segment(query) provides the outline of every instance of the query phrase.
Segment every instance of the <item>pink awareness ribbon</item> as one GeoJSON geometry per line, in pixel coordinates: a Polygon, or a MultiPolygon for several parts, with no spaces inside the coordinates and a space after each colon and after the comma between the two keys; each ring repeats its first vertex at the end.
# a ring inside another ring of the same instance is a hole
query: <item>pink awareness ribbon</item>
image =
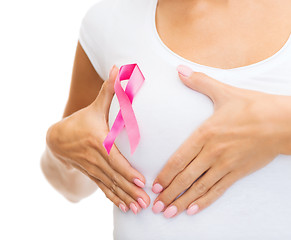
{"type": "Polygon", "coordinates": [[[130,144],[131,150],[131,155],[135,151],[140,139],[140,135],[138,125],[132,106],[132,102],[134,97],[137,93],[142,85],[145,79],[142,73],[137,64],[128,64],[120,67],[118,75],[115,80],[114,87],[115,93],[117,97],[120,107],[120,109],[114,122],[111,129],[105,139],[103,145],[107,151],[108,155],[116,138],[120,132],[123,128],[125,126],[128,136],[130,144]],[[129,80],[124,91],[120,82],[124,80],[129,80]]]}

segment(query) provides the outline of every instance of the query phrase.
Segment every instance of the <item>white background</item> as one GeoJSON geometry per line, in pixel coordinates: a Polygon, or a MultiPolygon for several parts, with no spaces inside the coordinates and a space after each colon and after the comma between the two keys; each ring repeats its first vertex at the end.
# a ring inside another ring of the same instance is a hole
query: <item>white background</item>
{"type": "Polygon", "coordinates": [[[48,1],[30,0],[0,0],[0,117],[0,157],[1,161],[0,170],[0,239],[40,239],[69,240],[80,239],[112,239],[113,224],[112,215],[112,204],[99,188],[94,194],[78,203],[72,203],[68,201],[53,188],[46,180],[40,169],[40,159],[45,147],[45,139],[46,131],[51,124],[60,120],[68,97],[73,63],[81,21],[87,10],[99,0],[52,0],[48,1]]]}

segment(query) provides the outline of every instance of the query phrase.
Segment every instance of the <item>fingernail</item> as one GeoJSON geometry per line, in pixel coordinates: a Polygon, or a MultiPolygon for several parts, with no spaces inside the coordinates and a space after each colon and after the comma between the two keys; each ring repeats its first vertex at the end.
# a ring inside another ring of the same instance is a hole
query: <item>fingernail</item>
{"type": "Polygon", "coordinates": [[[119,206],[119,207],[122,211],[126,213],[127,211],[126,206],[124,204],[120,203],[119,206]]]}
{"type": "Polygon", "coordinates": [[[161,192],[163,189],[163,187],[158,183],[154,184],[154,186],[152,187],[152,191],[157,194],[161,192]]]}
{"type": "Polygon", "coordinates": [[[193,214],[197,213],[197,212],[199,208],[200,207],[196,204],[193,205],[192,203],[187,210],[187,214],[189,215],[193,215],[193,214]]]}
{"type": "Polygon", "coordinates": [[[158,213],[162,211],[164,208],[164,203],[162,201],[158,201],[153,205],[152,210],[154,213],[158,213]]]}
{"type": "Polygon", "coordinates": [[[179,73],[186,77],[189,77],[192,73],[194,71],[190,68],[184,65],[178,65],[176,69],[179,73]]]}
{"type": "Polygon", "coordinates": [[[134,203],[130,203],[130,208],[134,214],[137,214],[138,209],[134,203]]]}
{"type": "Polygon", "coordinates": [[[173,205],[169,207],[165,210],[164,215],[166,218],[169,218],[173,216],[177,213],[177,207],[173,205]]]}
{"type": "Polygon", "coordinates": [[[143,208],[147,208],[147,204],[145,202],[142,198],[138,198],[137,200],[141,207],[143,208]]]}
{"type": "Polygon", "coordinates": [[[143,188],[145,185],[142,181],[137,178],[135,178],[133,182],[139,187],[143,188]]]}

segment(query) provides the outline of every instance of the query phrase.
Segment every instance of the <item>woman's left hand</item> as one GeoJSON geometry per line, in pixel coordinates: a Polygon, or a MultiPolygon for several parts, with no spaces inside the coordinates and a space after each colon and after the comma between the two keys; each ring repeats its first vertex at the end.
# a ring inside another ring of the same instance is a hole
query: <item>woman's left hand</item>
{"type": "Polygon", "coordinates": [[[187,208],[187,214],[191,215],[200,211],[210,205],[224,193],[233,183],[270,163],[278,154],[291,154],[291,96],[276,95],[244,89],[237,88],[218,81],[200,72],[193,72],[187,67],[184,76],[179,72],[180,78],[185,85],[210,97],[214,104],[214,114],[209,118],[195,131],[189,137],[174,153],[154,181],[152,191],[159,194],[155,200],[152,210],[156,213],[163,211],[166,218],[176,216],[187,208]]]}

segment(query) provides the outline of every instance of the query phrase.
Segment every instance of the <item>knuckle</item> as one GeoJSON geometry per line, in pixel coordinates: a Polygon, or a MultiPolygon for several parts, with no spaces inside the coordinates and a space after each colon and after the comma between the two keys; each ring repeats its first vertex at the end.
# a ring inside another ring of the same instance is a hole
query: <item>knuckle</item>
{"type": "Polygon", "coordinates": [[[200,134],[203,139],[208,140],[214,136],[216,132],[216,130],[213,124],[209,123],[204,123],[204,124],[200,129],[199,127],[200,134]]]}
{"type": "Polygon", "coordinates": [[[119,180],[117,174],[114,173],[111,178],[113,185],[118,186],[119,184],[118,185],[119,180]]]}
{"type": "Polygon", "coordinates": [[[192,178],[191,174],[190,174],[186,172],[187,173],[182,173],[178,175],[176,181],[177,179],[177,183],[181,186],[189,187],[193,181],[192,182],[192,178]]]}
{"type": "Polygon", "coordinates": [[[177,195],[175,191],[171,190],[166,191],[168,192],[164,192],[160,194],[158,200],[162,201],[165,205],[167,205],[171,203],[176,197],[176,195],[177,195]]]}
{"type": "Polygon", "coordinates": [[[110,188],[109,188],[102,183],[101,183],[98,185],[99,187],[105,195],[106,198],[110,200],[112,199],[112,192],[110,190],[110,188]]]}
{"type": "Polygon", "coordinates": [[[115,163],[115,159],[114,155],[110,154],[107,156],[107,161],[110,166],[113,167],[115,163]]]}
{"type": "Polygon", "coordinates": [[[199,181],[199,182],[196,183],[194,188],[197,193],[199,194],[203,194],[207,191],[207,187],[204,183],[199,181]]]}
{"type": "Polygon", "coordinates": [[[120,152],[117,150],[116,149],[114,145],[111,150],[109,155],[105,155],[108,156],[108,162],[112,168],[116,169],[117,170],[121,167],[119,163],[121,158],[120,157],[120,152]]]}
{"type": "Polygon", "coordinates": [[[111,193],[110,195],[109,191],[108,191],[104,192],[104,193],[107,199],[111,200],[111,193]]]}
{"type": "Polygon", "coordinates": [[[185,167],[184,161],[185,159],[183,155],[179,152],[177,152],[172,160],[172,161],[171,165],[170,165],[173,170],[182,169],[185,167]]]}
{"type": "Polygon", "coordinates": [[[220,168],[224,170],[226,169],[230,169],[228,170],[234,169],[235,162],[231,159],[228,159],[223,161],[222,160],[220,168]]]}
{"type": "Polygon", "coordinates": [[[113,183],[112,183],[110,187],[111,192],[115,194],[117,194],[117,192],[118,186],[113,183]]]}
{"type": "Polygon", "coordinates": [[[205,134],[206,138],[210,139],[211,138],[216,134],[216,128],[214,124],[208,123],[205,128],[205,134]]]}
{"type": "Polygon", "coordinates": [[[216,196],[220,196],[225,192],[225,188],[222,186],[217,186],[213,188],[213,191],[216,196]]]}
{"type": "MultiPolygon", "coordinates": [[[[193,139],[193,140],[189,142],[189,148],[195,151],[199,149],[201,149],[202,145],[200,139],[193,139]]],[[[198,136],[201,137],[201,135],[198,136]]]]}
{"type": "Polygon", "coordinates": [[[225,151],[225,147],[223,145],[219,144],[215,145],[217,146],[212,147],[211,154],[211,156],[217,158],[222,156],[225,151]]]}

